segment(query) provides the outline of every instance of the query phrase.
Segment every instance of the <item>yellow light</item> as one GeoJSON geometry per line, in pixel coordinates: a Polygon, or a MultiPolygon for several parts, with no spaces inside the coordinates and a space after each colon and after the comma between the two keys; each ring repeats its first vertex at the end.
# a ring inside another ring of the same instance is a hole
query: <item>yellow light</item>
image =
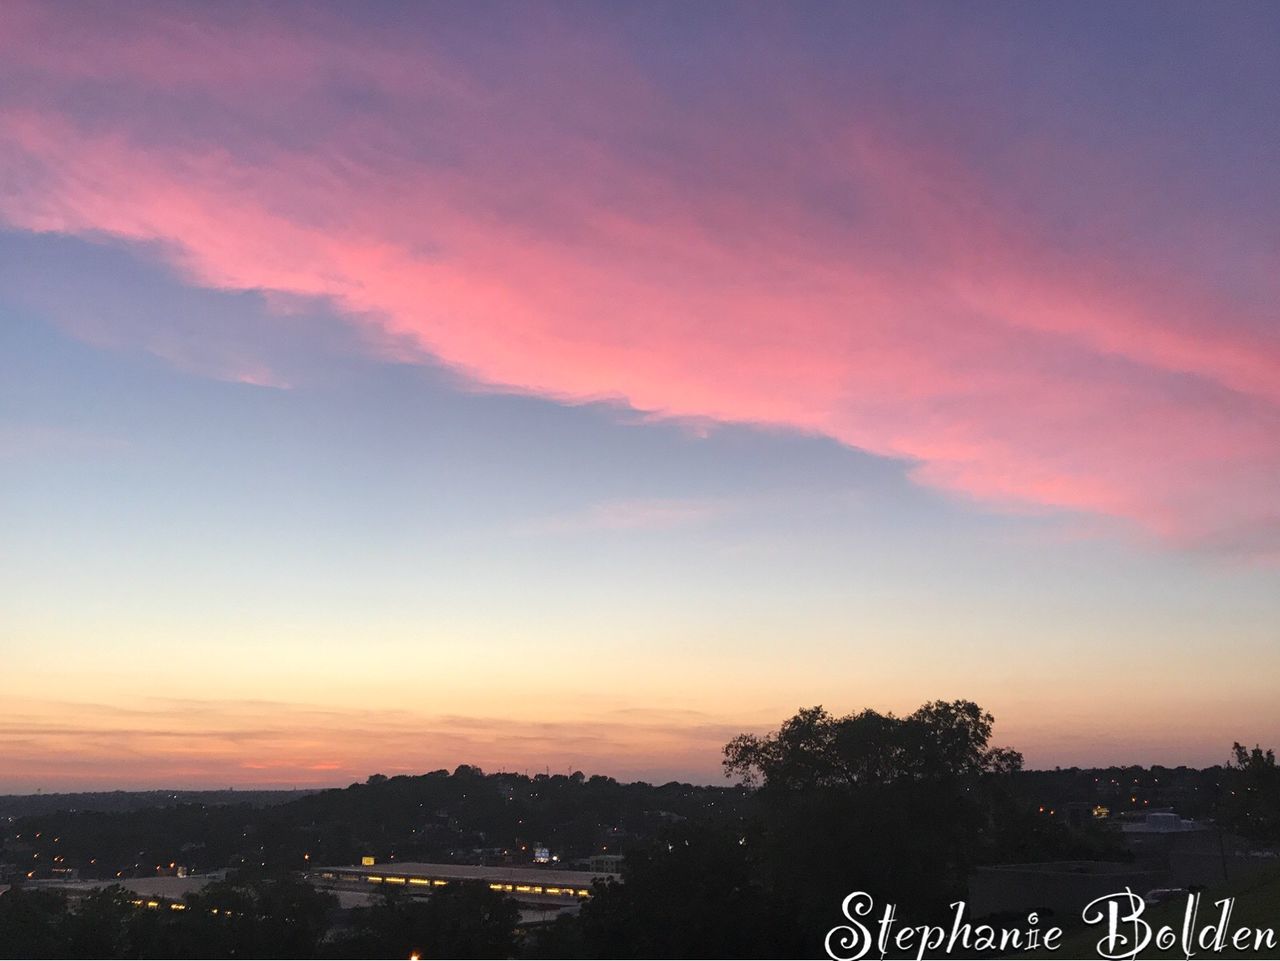
{"type": "Polygon", "coordinates": [[[381,876],[367,875],[366,878],[368,882],[373,883],[380,883],[384,880],[381,876]]]}
{"type": "Polygon", "coordinates": [[[414,885],[426,885],[430,883],[427,879],[419,878],[409,878],[409,884],[414,885]]]}
{"type": "Polygon", "coordinates": [[[577,892],[578,896],[583,897],[589,897],[590,893],[589,889],[578,889],[577,892]]]}
{"type": "Polygon", "coordinates": [[[159,901],[147,901],[147,908],[157,908],[159,905],[159,901]]]}
{"type": "Polygon", "coordinates": [[[447,880],[437,879],[432,881],[433,886],[443,886],[447,884],[447,880]]]}
{"type": "Polygon", "coordinates": [[[388,876],[384,879],[386,883],[398,884],[402,885],[406,883],[406,879],[402,877],[388,876]]]}
{"type": "Polygon", "coordinates": [[[491,883],[489,886],[491,890],[498,891],[502,891],[503,885],[499,883],[491,883]]]}

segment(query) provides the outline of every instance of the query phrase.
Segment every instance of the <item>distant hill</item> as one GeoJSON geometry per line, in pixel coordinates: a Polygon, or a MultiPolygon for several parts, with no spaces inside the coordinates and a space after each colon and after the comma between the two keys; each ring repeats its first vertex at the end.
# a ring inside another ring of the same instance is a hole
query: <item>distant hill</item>
{"type": "Polygon", "coordinates": [[[0,795],[0,818],[13,818],[68,811],[125,812],[187,804],[221,805],[232,804],[246,804],[254,806],[279,805],[316,792],[312,790],[241,790],[228,789],[201,791],[167,791],[163,790],[60,793],[45,793],[30,795],[0,795]]]}
{"type": "Polygon", "coordinates": [[[365,855],[387,860],[480,863],[487,860],[532,865],[540,848],[565,865],[594,856],[620,853],[629,845],[655,837],[666,825],[690,819],[737,818],[748,793],[735,787],[703,787],[673,782],[664,785],[624,784],[602,776],[486,774],[464,764],[452,773],[442,770],[416,776],[372,777],[346,788],[306,792],[124,792],[1,799],[23,805],[0,806],[0,862],[0,872],[45,875],[55,870],[75,869],[83,879],[152,876],[172,864],[196,872],[244,865],[269,870],[298,870],[310,864],[352,864],[365,855]]]}

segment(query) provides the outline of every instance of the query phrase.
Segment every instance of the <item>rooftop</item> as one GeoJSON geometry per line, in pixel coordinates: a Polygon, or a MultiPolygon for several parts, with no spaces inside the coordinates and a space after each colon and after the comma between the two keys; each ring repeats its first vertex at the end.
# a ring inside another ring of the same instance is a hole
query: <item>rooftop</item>
{"type": "Polygon", "coordinates": [[[587,888],[594,880],[615,879],[618,875],[609,873],[500,865],[488,866],[414,862],[390,862],[372,866],[330,866],[317,869],[321,875],[356,876],[385,879],[397,884],[393,879],[476,880],[524,885],[575,887],[587,888]]]}

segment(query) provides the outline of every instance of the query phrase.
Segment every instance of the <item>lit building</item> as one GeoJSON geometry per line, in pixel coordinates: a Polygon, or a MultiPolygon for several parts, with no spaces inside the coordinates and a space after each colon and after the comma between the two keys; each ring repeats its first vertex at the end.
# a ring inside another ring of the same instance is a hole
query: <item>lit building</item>
{"type": "Polygon", "coordinates": [[[317,886],[349,891],[356,890],[368,891],[389,885],[424,894],[454,882],[469,881],[486,883],[492,890],[509,895],[519,902],[545,908],[557,904],[575,904],[591,895],[591,887],[594,881],[617,879],[612,872],[575,871],[501,866],[392,862],[382,865],[336,866],[320,868],[306,875],[317,886]]]}
{"type": "Polygon", "coordinates": [[[594,873],[612,875],[620,871],[624,856],[620,854],[598,854],[590,857],[588,862],[590,871],[594,873]]]}

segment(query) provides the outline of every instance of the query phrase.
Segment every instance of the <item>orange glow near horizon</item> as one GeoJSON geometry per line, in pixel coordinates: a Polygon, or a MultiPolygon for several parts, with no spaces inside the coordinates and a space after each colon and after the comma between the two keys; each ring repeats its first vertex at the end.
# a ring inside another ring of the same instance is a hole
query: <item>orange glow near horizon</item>
{"type": "MultiPolygon", "coordinates": [[[[548,720],[517,714],[502,717],[464,718],[403,711],[367,711],[301,704],[143,700],[130,707],[29,702],[0,726],[0,744],[6,755],[5,789],[14,792],[132,788],[151,789],[333,787],[365,780],[371,773],[414,775],[467,763],[491,771],[605,774],[621,780],[684,781],[725,784],[719,769],[721,747],[738,732],[770,730],[787,717],[735,719],[674,711],[612,711],[548,720]]],[[[1024,751],[1029,766],[1049,763],[1085,766],[1138,763],[1206,765],[1225,761],[1232,735],[1261,704],[1243,703],[1227,717],[1211,706],[1163,705],[1155,698],[1135,708],[1144,718],[1118,728],[1114,718],[1082,719],[1067,706],[1052,711],[1030,703],[999,717],[994,741],[1024,751]]],[[[917,704],[877,705],[878,709],[908,712],[917,704]]]]}

